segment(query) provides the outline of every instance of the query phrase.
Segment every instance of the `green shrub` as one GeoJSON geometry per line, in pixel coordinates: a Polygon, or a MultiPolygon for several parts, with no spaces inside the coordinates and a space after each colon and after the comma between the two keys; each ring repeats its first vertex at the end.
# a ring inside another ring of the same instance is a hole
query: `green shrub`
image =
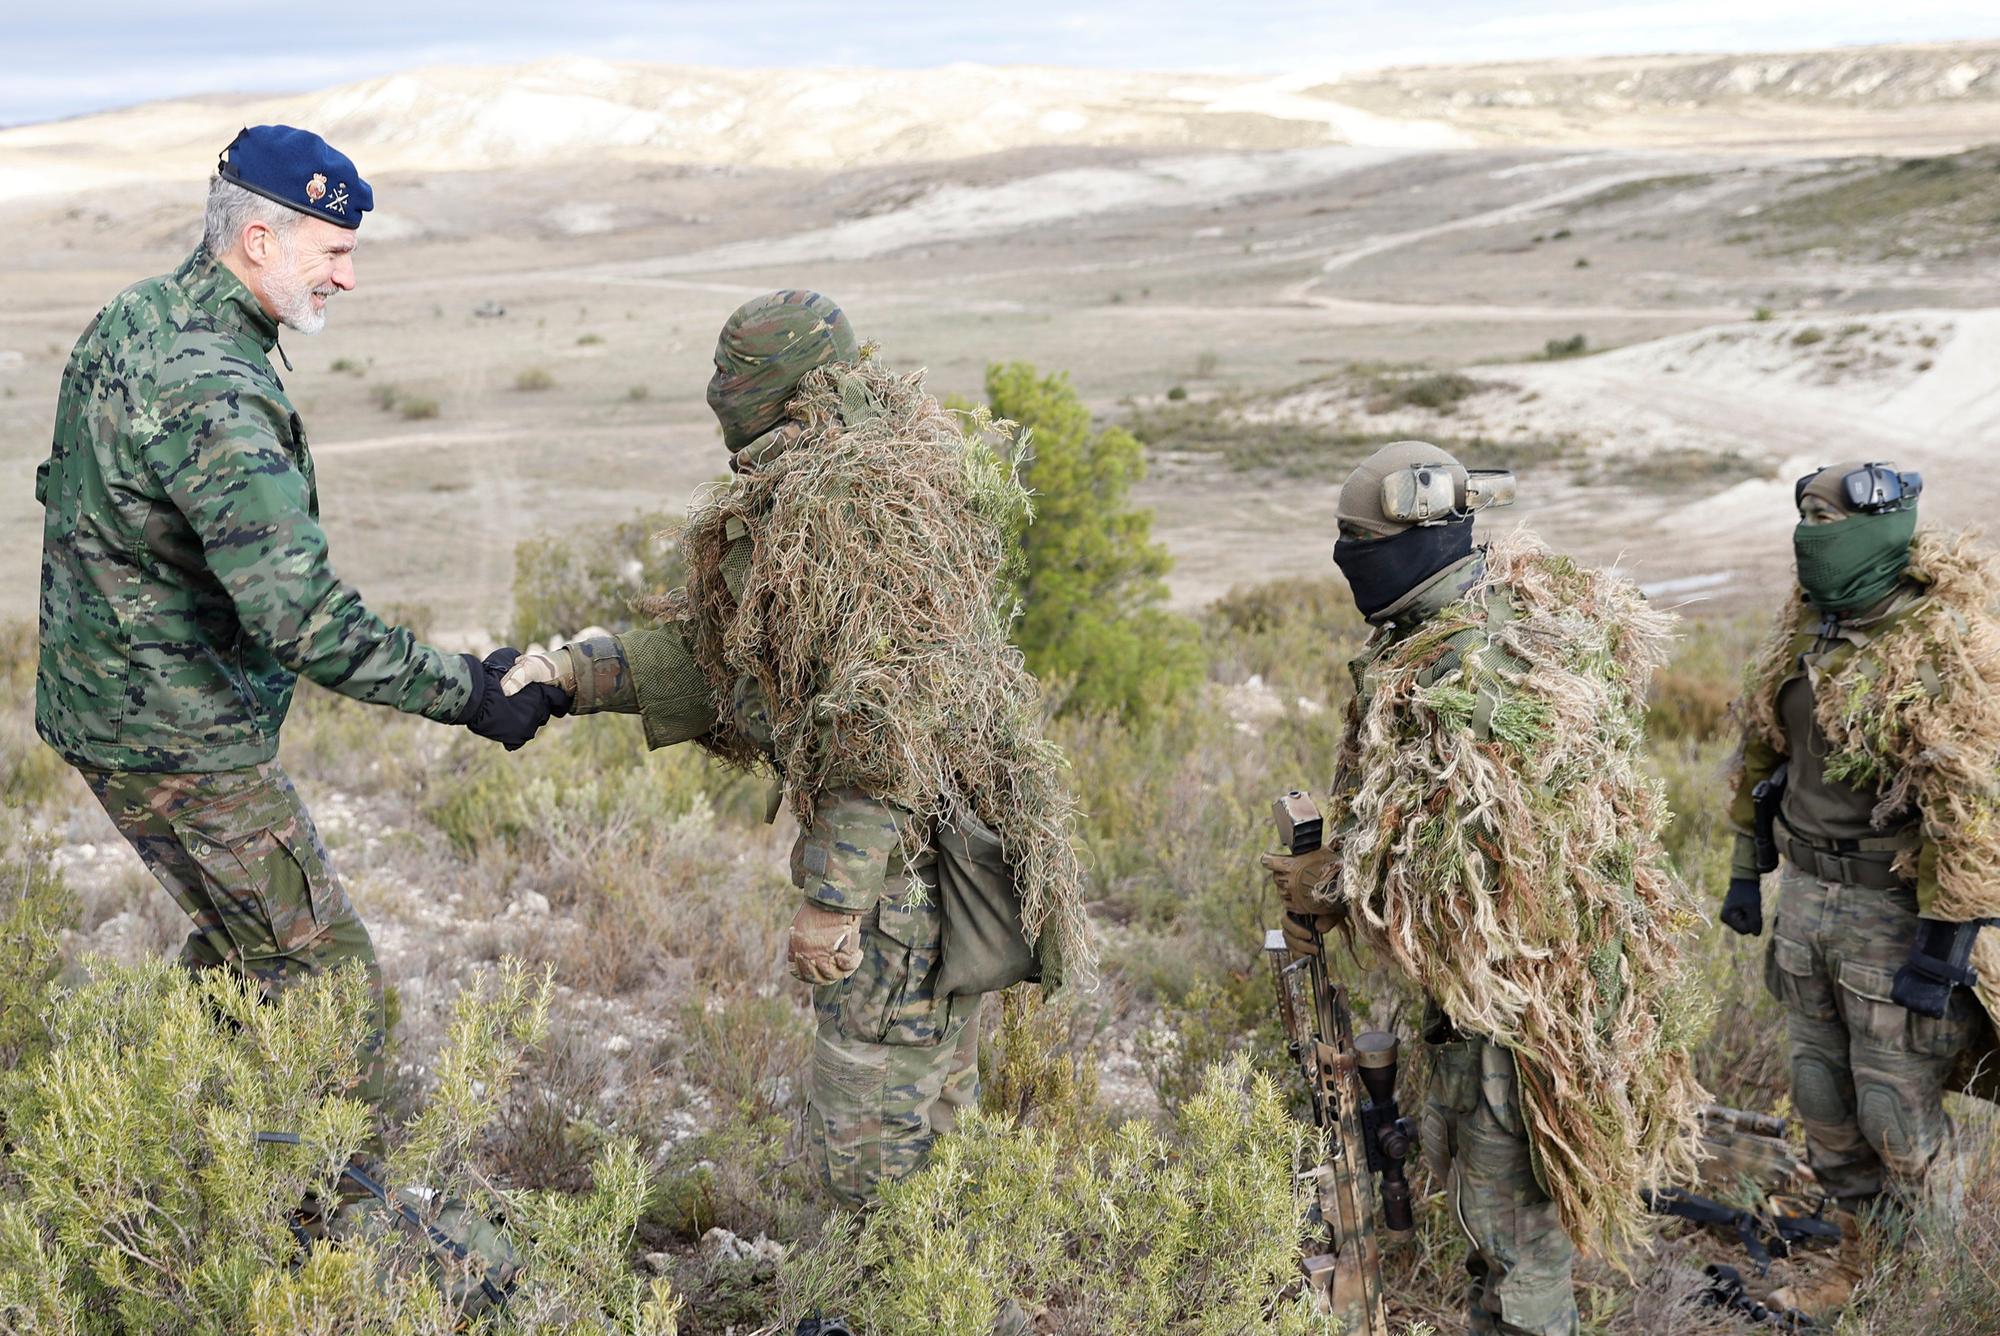
{"type": "Polygon", "coordinates": [[[1455,371],[1400,379],[1379,378],[1375,381],[1367,407],[1370,412],[1381,413],[1401,407],[1415,407],[1445,414],[1453,412],[1461,401],[1485,387],[1478,381],[1455,371]]]}
{"type": "Polygon", "coordinates": [[[577,346],[591,346],[600,345],[605,342],[603,337],[595,333],[585,333],[576,340],[577,346]]]}
{"type": "Polygon", "coordinates": [[[575,541],[561,533],[545,533],[521,541],[515,547],[514,618],[507,639],[518,646],[574,635],[592,625],[614,631],[630,629],[637,621],[631,605],[642,596],[667,593],[685,584],[686,570],[677,544],[681,521],[663,512],[647,512],[588,533],[575,541]]]}
{"type": "Polygon", "coordinates": [[[1186,400],[1188,395],[1184,386],[1177,384],[1168,389],[1165,396],[1168,400],[1177,402],[1186,400]]]}
{"type": "Polygon", "coordinates": [[[1588,350],[1588,340],[1586,335],[1578,333],[1566,338],[1553,338],[1546,341],[1541,356],[1543,360],[1557,360],[1584,355],[1588,350]]]}
{"type": "Polygon", "coordinates": [[[433,419],[439,416],[440,408],[438,401],[429,397],[410,396],[400,399],[397,407],[401,417],[406,420],[424,420],[433,419]]]}
{"type": "Polygon", "coordinates": [[[883,1190],[880,1207],[861,1220],[836,1215],[814,1246],[788,1259],[780,1276],[780,1317],[785,1327],[815,1313],[843,1313],[862,1330],[988,1336],[1003,1301],[1058,1315],[1045,1329],[1103,1332],[1320,1334],[1330,1328],[1294,1283],[1306,1204],[1296,1170],[1315,1145],[1313,1130],[1292,1118],[1277,1087],[1239,1061],[1213,1069],[1179,1114],[1172,1138],[1143,1122],[1077,1132],[1018,1125],[982,1112],[968,1115],[957,1134],[939,1142],[924,1170],[883,1190]]]}
{"type": "Polygon", "coordinates": [[[518,372],[513,380],[513,387],[516,391],[527,392],[538,392],[547,390],[556,386],[556,381],[552,374],[542,367],[531,367],[518,372]]]}
{"type": "MultiPolygon", "coordinates": [[[[360,965],[298,982],[267,1000],[258,982],[227,970],[192,973],[163,960],[132,967],[103,966],[73,988],[44,982],[36,999],[7,1014],[37,1018],[43,1037],[27,1049],[16,1043],[0,1086],[0,1116],[10,1145],[0,1185],[0,1327],[80,1333],[153,1332],[445,1331],[454,1324],[444,1286],[463,1283],[464,1264],[400,1230],[302,1243],[291,1227],[309,1196],[332,1201],[340,1171],[371,1131],[368,1110],[344,1094],[358,1076],[354,1036],[363,1030],[369,992],[360,965]],[[260,1142],[258,1132],[295,1134],[296,1145],[260,1142]]],[[[639,1282],[625,1261],[647,1190],[647,1171],[629,1144],[600,1155],[589,1194],[504,1193],[487,1185],[468,1158],[526,1049],[541,1038],[553,984],[508,965],[463,990],[431,1098],[390,1158],[390,1182],[421,1185],[483,1213],[500,1211],[526,1266],[508,1311],[486,1330],[543,1330],[560,1313],[611,1332],[671,1334],[678,1303],[664,1284],[639,1282]]],[[[1,904],[0,942],[32,942],[49,913],[31,894],[1,904]]],[[[44,946],[27,974],[47,980],[54,949],[44,946]]]]}
{"type": "Polygon", "coordinates": [[[1134,436],[1114,426],[1092,431],[1091,416],[1065,375],[1042,377],[1025,362],[988,367],[985,386],[992,413],[1027,428],[1032,445],[1020,473],[1034,494],[1034,519],[1022,539],[1024,576],[1018,589],[1022,610],[1015,635],[1030,667],[1044,680],[1069,684],[1068,709],[1114,709],[1134,718],[1171,702],[1199,680],[1201,669],[1192,623],[1164,609],[1169,554],[1150,540],[1151,512],[1130,505],[1129,491],[1144,475],[1143,449],[1134,436]]]}
{"type": "Polygon", "coordinates": [[[1795,333],[1790,341],[1795,346],[1804,347],[1817,344],[1825,340],[1826,336],[1825,332],[1816,326],[1806,326],[1795,333]]]}

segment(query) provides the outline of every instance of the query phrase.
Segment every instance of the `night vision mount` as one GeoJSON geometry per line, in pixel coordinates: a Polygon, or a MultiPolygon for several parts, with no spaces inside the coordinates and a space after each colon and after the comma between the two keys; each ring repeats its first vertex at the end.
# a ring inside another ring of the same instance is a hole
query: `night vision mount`
{"type": "Polygon", "coordinates": [[[1516,476],[1508,469],[1467,469],[1452,463],[1441,463],[1411,466],[1386,475],[1382,482],[1382,511],[1389,520],[1420,525],[1447,523],[1489,507],[1513,504],[1516,494],[1516,476]]]}

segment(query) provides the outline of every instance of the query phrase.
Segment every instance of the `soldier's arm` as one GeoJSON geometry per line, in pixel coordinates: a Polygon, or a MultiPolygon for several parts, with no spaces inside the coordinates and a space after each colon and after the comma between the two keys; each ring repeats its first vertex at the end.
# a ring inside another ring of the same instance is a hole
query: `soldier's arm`
{"type": "Polygon", "coordinates": [[[473,682],[463,658],[420,642],[405,628],[389,625],[366,607],[357,592],[337,579],[330,565],[326,535],[311,512],[308,487],[290,452],[290,416],[277,402],[240,383],[203,381],[171,390],[160,399],[157,429],[139,445],[144,462],[201,540],[209,569],[229,594],[243,628],[288,668],[349,697],[453,722],[472,699],[473,682]]]}
{"type": "Polygon", "coordinates": [[[1755,840],[1755,811],[1754,788],[1775,772],[1782,758],[1768,740],[1746,731],[1743,739],[1741,772],[1728,812],[1729,823],[1735,834],[1730,873],[1733,880],[1759,877],[1755,840]]]}
{"type": "Polygon", "coordinates": [[[656,749],[701,737],[714,728],[717,718],[713,694],[696,661],[685,627],[671,623],[610,635],[597,636],[570,643],[562,651],[574,676],[573,711],[639,713],[649,748],[656,749]]]}
{"type": "Polygon", "coordinates": [[[582,714],[602,712],[640,713],[641,707],[628,657],[619,636],[606,634],[572,641],[552,652],[552,657],[567,660],[558,667],[573,684],[571,714],[582,714]]]}
{"type": "Polygon", "coordinates": [[[899,826],[896,809],[854,787],[830,789],[818,804],[811,826],[802,831],[793,849],[792,880],[806,898],[832,910],[862,914],[875,905],[901,855],[899,826]]]}

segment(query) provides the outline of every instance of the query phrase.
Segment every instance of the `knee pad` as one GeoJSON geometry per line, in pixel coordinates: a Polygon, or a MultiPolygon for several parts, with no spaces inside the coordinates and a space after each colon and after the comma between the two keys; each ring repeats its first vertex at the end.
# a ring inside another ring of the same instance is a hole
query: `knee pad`
{"type": "Polygon", "coordinates": [[[1922,1177],[1942,1142],[1942,1130],[1931,1131],[1919,1111],[1906,1107],[1906,1101],[1900,1093],[1886,1084],[1871,1082],[1861,1085],[1858,1102],[1858,1122],[1863,1135],[1892,1173],[1905,1177],[1922,1177]]]}
{"type": "Polygon", "coordinates": [[[1794,1054],[1792,1066],[1794,1104],[1803,1120],[1824,1124],[1849,1122],[1854,1116],[1855,1111],[1847,1081],[1824,1058],[1809,1054],[1794,1054]]]}

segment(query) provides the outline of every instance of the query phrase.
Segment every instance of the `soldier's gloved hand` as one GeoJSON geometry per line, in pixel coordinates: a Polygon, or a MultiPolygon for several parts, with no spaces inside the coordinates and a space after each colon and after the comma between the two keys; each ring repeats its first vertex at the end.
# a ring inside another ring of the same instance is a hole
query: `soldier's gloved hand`
{"type": "Polygon", "coordinates": [[[533,651],[519,656],[501,678],[502,691],[509,696],[515,695],[531,684],[546,684],[561,690],[567,697],[574,698],[577,682],[573,656],[559,646],[551,651],[533,651]]]}
{"type": "Polygon", "coordinates": [[[1763,927],[1760,879],[1755,877],[1736,877],[1731,879],[1719,917],[1722,923],[1738,934],[1752,937],[1760,935],[1763,927]]]}
{"type": "Polygon", "coordinates": [[[520,655],[513,648],[501,648],[482,661],[463,655],[473,672],[479,693],[458,720],[478,735],[501,743],[508,751],[517,750],[530,740],[550,717],[568,714],[570,697],[553,686],[538,683],[512,696],[502,689],[501,680],[520,655]]]}
{"type": "Polygon", "coordinates": [[[1327,901],[1313,893],[1332,877],[1337,860],[1336,852],[1328,845],[1316,850],[1300,855],[1265,854],[1259,857],[1261,865],[1271,871],[1284,908],[1280,926],[1289,949],[1296,955],[1318,955],[1320,949],[1313,932],[1323,935],[1338,926],[1341,916],[1327,901]]]}
{"type": "Polygon", "coordinates": [[[1288,911],[1304,915],[1329,913],[1329,902],[1314,893],[1331,880],[1338,860],[1333,847],[1324,846],[1300,855],[1264,854],[1259,857],[1261,865],[1272,872],[1274,884],[1288,911]]]}
{"type": "Polygon", "coordinates": [[[792,921],[787,946],[788,967],[794,977],[807,984],[822,985],[836,983],[848,977],[859,967],[862,957],[860,915],[829,908],[811,900],[804,900],[792,921]]]}
{"type": "Polygon", "coordinates": [[[1920,919],[1917,939],[1912,946],[1906,963],[1895,975],[1891,1000],[1911,1011],[1935,1018],[1945,1017],[1953,988],[1977,983],[1977,975],[1969,964],[1973,943],[1982,924],[1920,919]]]}
{"type": "Polygon", "coordinates": [[[1341,915],[1333,912],[1323,912],[1310,916],[1303,916],[1287,911],[1281,917],[1281,929],[1288,948],[1295,955],[1312,956],[1321,954],[1321,940],[1336,929],[1342,921],[1341,915]]]}

